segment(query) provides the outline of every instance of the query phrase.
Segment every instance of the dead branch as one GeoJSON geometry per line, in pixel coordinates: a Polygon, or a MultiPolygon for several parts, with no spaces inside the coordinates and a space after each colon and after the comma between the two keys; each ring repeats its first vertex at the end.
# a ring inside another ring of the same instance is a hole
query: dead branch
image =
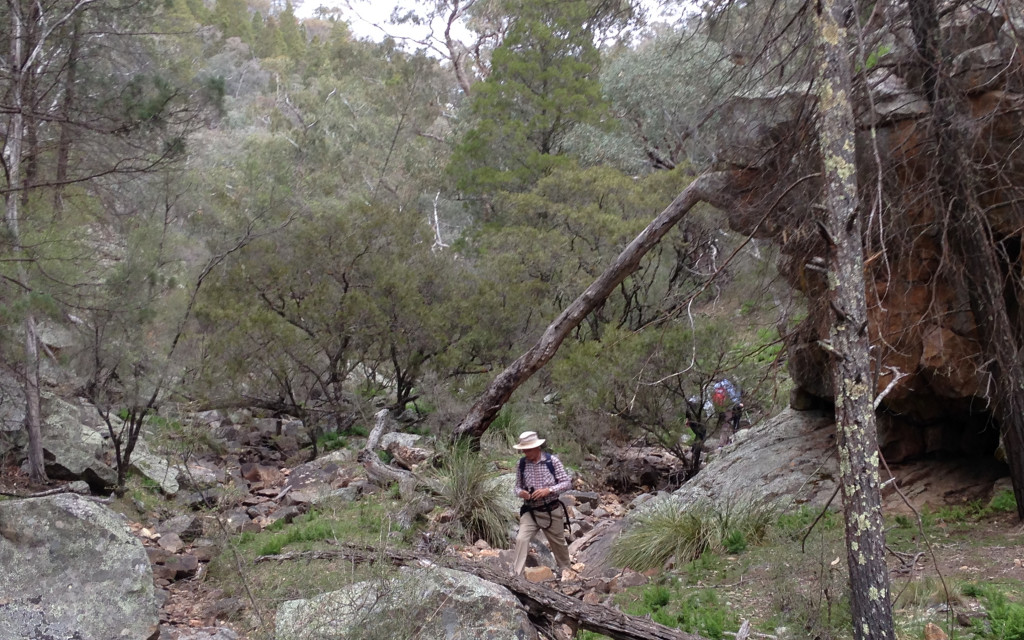
{"type": "Polygon", "coordinates": [[[383,463],[377,453],[378,441],[389,430],[388,410],[382,409],[375,414],[375,425],[368,437],[366,444],[357,457],[357,461],[362,464],[367,474],[368,479],[374,484],[381,487],[386,487],[396,482],[400,483],[417,479],[411,472],[383,463]]]}

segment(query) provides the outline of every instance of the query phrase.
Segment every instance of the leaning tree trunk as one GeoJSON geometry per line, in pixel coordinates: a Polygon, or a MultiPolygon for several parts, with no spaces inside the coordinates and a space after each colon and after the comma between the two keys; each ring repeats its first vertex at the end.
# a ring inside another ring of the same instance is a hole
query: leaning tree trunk
{"type": "Polygon", "coordinates": [[[1015,330],[1007,309],[1006,275],[1001,267],[998,244],[989,221],[977,199],[977,187],[970,159],[964,155],[972,148],[967,133],[958,123],[958,114],[967,112],[944,66],[939,44],[940,28],[935,0],[909,0],[909,8],[918,56],[922,66],[921,85],[931,108],[931,136],[934,147],[936,190],[939,199],[935,210],[948,212],[948,236],[952,253],[961,263],[971,306],[993,391],[990,395],[993,413],[1000,426],[1019,517],[1024,521],[1024,375],[1019,348],[1022,339],[1015,330]]]}
{"type": "Polygon", "coordinates": [[[551,359],[565,338],[589,313],[602,304],[621,282],[637,269],[642,258],[676,224],[699,202],[705,201],[725,210],[731,202],[728,188],[736,175],[730,172],[716,172],[702,175],[695,180],[626,247],[609,267],[572,303],[548,326],[537,343],[495,378],[453,432],[452,440],[468,439],[478,441],[515,390],[551,359]]]}
{"type": "Polygon", "coordinates": [[[847,24],[857,15],[851,0],[822,0],[815,18],[823,58],[819,72],[819,140],[824,170],[829,262],[828,283],[834,315],[830,335],[836,402],[836,422],[840,460],[840,479],[844,502],[844,514],[854,640],[891,640],[895,638],[890,599],[889,577],[885,559],[885,545],[879,477],[879,463],[867,317],[863,251],[862,220],[858,198],[855,147],[855,125],[851,102],[852,74],[847,24]]]}

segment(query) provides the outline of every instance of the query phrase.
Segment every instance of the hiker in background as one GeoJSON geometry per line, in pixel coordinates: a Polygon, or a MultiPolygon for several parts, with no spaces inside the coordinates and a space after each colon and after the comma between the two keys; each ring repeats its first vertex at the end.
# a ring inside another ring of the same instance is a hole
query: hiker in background
{"type": "Polygon", "coordinates": [[[528,431],[521,434],[517,443],[512,447],[524,453],[517,466],[515,494],[525,501],[520,511],[520,519],[513,560],[512,575],[517,576],[524,570],[531,541],[538,531],[542,531],[561,571],[562,580],[571,577],[571,563],[564,531],[568,519],[565,507],[559,498],[560,494],[572,487],[571,479],[557,456],[540,450],[545,441],[539,438],[536,432],[528,431]]]}
{"type": "Polygon", "coordinates": [[[740,393],[733,383],[726,378],[715,383],[711,389],[710,402],[717,417],[717,421],[720,447],[730,443],[733,435],[738,430],[743,408],[740,393]]]}

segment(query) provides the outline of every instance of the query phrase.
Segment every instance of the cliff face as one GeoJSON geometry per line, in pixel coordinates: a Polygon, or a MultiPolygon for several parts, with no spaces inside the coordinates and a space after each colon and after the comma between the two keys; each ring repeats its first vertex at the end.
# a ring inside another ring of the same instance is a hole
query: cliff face
{"type": "MultiPolygon", "coordinates": [[[[869,324],[880,391],[891,386],[879,416],[883,453],[892,461],[933,452],[992,453],[999,440],[988,411],[989,384],[961,267],[948,253],[946,216],[931,186],[935,150],[930,107],[923,94],[921,72],[908,22],[897,4],[887,27],[875,37],[875,51],[884,53],[863,77],[856,99],[858,126],[858,168],[866,230],[869,324]]],[[[729,225],[737,231],[771,237],[782,246],[782,271],[791,285],[806,293],[811,301],[808,317],[788,341],[791,374],[804,398],[831,399],[832,381],[828,357],[818,341],[827,340],[831,313],[825,298],[824,245],[817,221],[823,218],[813,203],[820,202],[814,146],[813,99],[808,86],[788,86],[779,90],[733,99],[727,110],[733,125],[720,142],[720,162],[749,174],[750,190],[743,196],[747,205],[729,213],[729,225]]],[[[1021,326],[1024,215],[1024,21],[1010,3],[993,3],[987,9],[976,3],[945,12],[940,41],[959,105],[956,122],[968,141],[973,195],[985,212],[1001,252],[1005,296],[1011,319],[1021,326]]]]}

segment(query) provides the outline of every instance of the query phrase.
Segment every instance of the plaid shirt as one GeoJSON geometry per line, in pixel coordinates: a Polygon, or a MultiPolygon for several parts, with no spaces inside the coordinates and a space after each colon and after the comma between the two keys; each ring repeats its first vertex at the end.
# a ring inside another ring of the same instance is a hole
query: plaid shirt
{"type": "Polygon", "coordinates": [[[520,492],[532,487],[533,490],[544,488],[551,488],[551,496],[538,501],[525,501],[529,504],[544,504],[558,498],[559,494],[572,488],[572,481],[558,457],[550,453],[550,459],[555,472],[554,477],[550,472],[543,455],[535,464],[526,459],[522,475],[519,471],[519,465],[516,466],[516,480],[514,493],[517,497],[520,492]]]}

